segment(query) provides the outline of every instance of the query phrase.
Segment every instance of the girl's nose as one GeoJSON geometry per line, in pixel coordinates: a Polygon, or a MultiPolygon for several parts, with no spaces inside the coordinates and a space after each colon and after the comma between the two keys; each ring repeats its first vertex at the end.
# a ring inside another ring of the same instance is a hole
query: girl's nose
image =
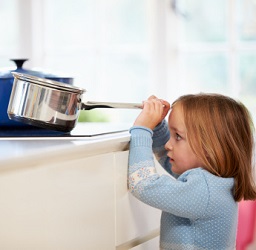
{"type": "Polygon", "coordinates": [[[168,151],[171,151],[173,148],[171,141],[171,139],[169,139],[165,145],[165,149],[168,151]]]}

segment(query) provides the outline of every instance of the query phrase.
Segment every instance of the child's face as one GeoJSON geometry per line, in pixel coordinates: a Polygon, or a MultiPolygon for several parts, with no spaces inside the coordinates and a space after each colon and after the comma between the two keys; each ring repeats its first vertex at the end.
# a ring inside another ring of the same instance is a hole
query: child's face
{"type": "Polygon", "coordinates": [[[165,145],[165,147],[168,152],[167,154],[170,159],[170,163],[172,164],[172,170],[174,173],[181,174],[187,170],[194,168],[202,167],[202,164],[195,154],[193,152],[188,142],[186,135],[187,131],[184,122],[183,113],[181,105],[177,102],[172,109],[171,113],[170,113],[168,122],[169,124],[169,128],[171,136],[169,140],[165,145]]]}

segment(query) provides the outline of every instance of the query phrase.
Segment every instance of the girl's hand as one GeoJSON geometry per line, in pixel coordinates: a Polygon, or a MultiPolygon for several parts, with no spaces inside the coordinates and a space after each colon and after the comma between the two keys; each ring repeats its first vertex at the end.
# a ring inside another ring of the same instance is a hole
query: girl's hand
{"type": "Polygon", "coordinates": [[[159,99],[154,96],[150,96],[147,101],[144,101],[143,105],[143,109],[137,118],[134,123],[134,126],[143,126],[149,128],[153,130],[165,117],[170,109],[170,105],[167,101],[159,99]]]}

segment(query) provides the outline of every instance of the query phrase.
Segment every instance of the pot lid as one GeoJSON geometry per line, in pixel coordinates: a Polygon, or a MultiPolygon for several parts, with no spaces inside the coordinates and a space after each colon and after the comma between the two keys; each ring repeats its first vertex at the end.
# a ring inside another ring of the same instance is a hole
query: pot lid
{"type": "Polygon", "coordinates": [[[26,74],[39,77],[46,78],[52,78],[50,79],[59,78],[70,78],[72,77],[63,76],[59,76],[56,74],[50,73],[46,73],[41,70],[42,69],[36,70],[31,70],[23,68],[23,64],[29,59],[9,59],[14,62],[16,66],[16,68],[6,68],[0,69],[0,79],[3,78],[9,78],[13,79],[12,71],[13,72],[18,72],[16,73],[26,74]]]}
{"type": "Polygon", "coordinates": [[[38,77],[37,76],[33,76],[26,74],[14,72],[12,72],[12,74],[16,79],[29,82],[35,84],[54,89],[72,92],[82,94],[87,91],[86,90],[78,87],[72,86],[71,85],[56,81],[38,77]]]}
{"type": "Polygon", "coordinates": [[[14,62],[16,66],[16,70],[15,68],[5,68],[1,70],[0,71],[0,78],[13,78],[13,76],[11,72],[14,72],[25,73],[41,77],[43,77],[43,73],[41,72],[30,70],[25,69],[22,67],[25,62],[29,60],[27,59],[9,59],[14,62]]]}

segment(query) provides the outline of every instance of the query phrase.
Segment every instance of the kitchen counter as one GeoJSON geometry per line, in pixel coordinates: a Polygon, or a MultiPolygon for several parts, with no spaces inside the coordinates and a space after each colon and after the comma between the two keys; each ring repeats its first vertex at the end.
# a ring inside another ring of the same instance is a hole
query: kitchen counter
{"type": "Polygon", "coordinates": [[[8,167],[13,166],[18,167],[31,165],[33,161],[51,161],[61,156],[67,157],[71,159],[77,157],[81,154],[83,156],[96,155],[102,153],[114,152],[119,150],[122,151],[128,147],[129,139],[130,138],[128,130],[129,128],[129,124],[92,123],[83,123],[81,124],[77,124],[75,133],[72,137],[64,136],[66,135],[55,137],[51,136],[47,137],[43,136],[33,137],[0,137],[0,171],[8,167]],[[16,163],[20,163],[17,166],[16,163]]]}
{"type": "Polygon", "coordinates": [[[69,137],[0,137],[0,219],[1,223],[0,232],[0,249],[11,250],[53,250],[57,249],[66,250],[102,249],[107,250],[124,250],[128,249],[139,250],[145,249],[149,250],[158,249],[160,211],[146,205],[134,198],[127,189],[127,173],[130,136],[128,130],[130,125],[92,124],[78,124],[78,130],[87,131],[87,136],[79,133],[75,136],[69,137]]]}

